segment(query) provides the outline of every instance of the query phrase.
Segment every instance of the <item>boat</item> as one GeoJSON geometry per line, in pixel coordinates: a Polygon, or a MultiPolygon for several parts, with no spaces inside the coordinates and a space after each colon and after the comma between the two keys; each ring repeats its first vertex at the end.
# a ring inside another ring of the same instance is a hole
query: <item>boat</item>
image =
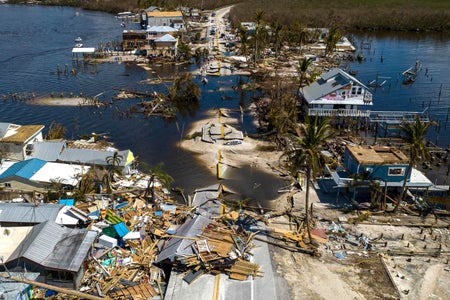
{"type": "Polygon", "coordinates": [[[207,73],[218,73],[220,69],[218,62],[214,61],[212,62],[210,62],[207,67],[206,70],[207,73]]]}
{"type": "Polygon", "coordinates": [[[129,19],[134,18],[138,15],[132,12],[120,12],[118,13],[117,14],[116,18],[121,19],[129,19]]]}
{"type": "Polygon", "coordinates": [[[81,37],[77,37],[77,39],[76,37],[74,41],[78,43],[81,42],[82,42],[82,38],[81,37]]]}
{"type": "Polygon", "coordinates": [[[416,79],[418,74],[422,68],[422,64],[418,59],[415,64],[416,65],[414,65],[403,72],[402,73],[403,79],[403,83],[406,84],[413,83],[416,79]]]}
{"type": "Polygon", "coordinates": [[[78,43],[77,44],[76,43],[74,47],[76,48],[80,48],[84,46],[83,45],[82,43],[78,43]]]}
{"type": "Polygon", "coordinates": [[[121,27],[126,27],[126,24],[123,22],[121,22],[120,26],[121,24],[121,27]]]}

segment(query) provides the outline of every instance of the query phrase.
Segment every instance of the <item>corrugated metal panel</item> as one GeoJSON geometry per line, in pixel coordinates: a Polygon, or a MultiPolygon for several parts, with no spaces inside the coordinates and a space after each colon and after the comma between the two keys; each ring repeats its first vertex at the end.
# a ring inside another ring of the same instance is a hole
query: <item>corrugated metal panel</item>
{"type": "MultiPolygon", "coordinates": [[[[156,262],[161,262],[169,258],[172,262],[176,257],[179,257],[193,254],[193,249],[189,246],[192,244],[192,240],[187,239],[175,238],[171,238],[168,242],[157,258],[156,262]]],[[[196,238],[203,230],[206,226],[212,222],[212,220],[208,218],[204,217],[200,215],[196,215],[192,220],[187,221],[177,230],[175,235],[185,237],[192,238],[196,238]]]]}
{"type": "MultiPolygon", "coordinates": [[[[31,299],[25,295],[21,295],[19,294],[30,286],[30,284],[15,281],[11,279],[5,278],[1,278],[0,283],[0,296],[2,300],[31,299]]],[[[19,272],[1,272],[2,275],[8,275],[8,276],[21,278],[24,277],[29,280],[35,281],[38,277],[40,273],[30,272],[25,273],[19,272]]]]}
{"type": "Polygon", "coordinates": [[[71,271],[75,272],[79,271],[82,263],[96,237],[96,233],[88,231],[84,229],[72,229],[62,226],[50,221],[48,221],[33,227],[26,239],[21,243],[7,261],[12,261],[22,257],[48,268],[71,271]]]}
{"type": "MultiPolygon", "coordinates": [[[[106,159],[114,154],[114,152],[108,151],[104,151],[87,149],[83,149],[65,148],[60,157],[60,161],[70,162],[83,163],[101,165],[107,165],[106,159]]],[[[124,150],[122,151],[118,151],[118,154],[123,157],[119,165],[124,167],[129,154],[129,150],[124,150]]]]}
{"type": "Polygon", "coordinates": [[[13,176],[16,176],[24,178],[29,179],[46,164],[46,161],[34,158],[32,159],[27,160],[19,162],[18,162],[13,165],[0,175],[0,180],[13,176]]]}
{"type": "Polygon", "coordinates": [[[31,224],[41,223],[49,220],[51,221],[55,221],[57,217],[59,210],[64,206],[57,204],[51,204],[41,203],[37,205],[30,203],[0,203],[0,223],[33,223],[31,224]]]}
{"type": "Polygon", "coordinates": [[[321,97],[330,93],[336,90],[340,89],[348,84],[352,81],[363,87],[367,90],[370,90],[366,86],[354,77],[349,74],[338,68],[333,68],[328,72],[323,74],[319,80],[315,82],[310,85],[305,87],[300,90],[307,102],[309,103],[314,100],[320,99],[321,97]],[[329,80],[334,78],[336,80],[329,80]]]}
{"type": "Polygon", "coordinates": [[[50,161],[54,162],[58,160],[61,153],[67,142],[63,141],[43,141],[41,142],[37,142],[33,144],[34,148],[33,152],[31,155],[32,157],[41,159],[46,161],[50,161]]]}
{"type": "Polygon", "coordinates": [[[152,27],[148,27],[146,31],[149,32],[160,32],[158,33],[167,32],[176,32],[179,30],[169,26],[150,26],[152,27]]]}

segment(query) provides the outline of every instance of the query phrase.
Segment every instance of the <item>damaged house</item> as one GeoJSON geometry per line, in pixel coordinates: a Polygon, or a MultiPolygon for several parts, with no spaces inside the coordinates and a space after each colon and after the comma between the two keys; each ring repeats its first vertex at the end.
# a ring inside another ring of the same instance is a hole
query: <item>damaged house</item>
{"type": "Polygon", "coordinates": [[[82,279],[85,271],[85,262],[89,256],[92,247],[97,235],[95,232],[84,229],[71,229],[57,224],[51,221],[46,221],[34,226],[12,227],[2,227],[0,232],[2,241],[0,245],[0,254],[3,258],[3,264],[0,269],[18,272],[34,272],[39,273],[38,281],[53,285],[75,289],[79,288],[82,279]]]}
{"type": "Polygon", "coordinates": [[[324,74],[316,81],[310,85],[300,88],[299,93],[301,101],[301,105],[306,113],[310,116],[341,117],[368,117],[370,113],[368,109],[372,104],[372,94],[368,87],[351,75],[338,68],[334,68],[324,74]]]}

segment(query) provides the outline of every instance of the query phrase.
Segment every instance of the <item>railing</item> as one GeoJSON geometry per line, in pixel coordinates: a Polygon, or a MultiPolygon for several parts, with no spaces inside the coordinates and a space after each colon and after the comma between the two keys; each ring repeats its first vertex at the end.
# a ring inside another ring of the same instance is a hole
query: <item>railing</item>
{"type": "Polygon", "coordinates": [[[380,123],[395,124],[399,124],[405,122],[413,122],[415,119],[415,117],[417,114],[422,122],[430,122],[430,120],[425,113],[427,109],[422,112],[398,111],[374,111],[370,112],[369,119],[371,123],[380,123]]]}
{"type": "Polygon", "coordinates": [[[336,117],[369,117],[370,115],[370,111],[366,110],[348,109],[324,109],[316,108],[318,109],[312,108],[314,109],[308,109],[308,115],[312,116],[319,115],[317,116],[336,117]]]}

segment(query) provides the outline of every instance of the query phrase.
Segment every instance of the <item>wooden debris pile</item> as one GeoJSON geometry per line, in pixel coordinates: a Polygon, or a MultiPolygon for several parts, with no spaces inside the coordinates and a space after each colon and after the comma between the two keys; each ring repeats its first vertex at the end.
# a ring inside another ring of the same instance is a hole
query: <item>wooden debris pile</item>
{"type": "Polygon", "coordinates": [[[252,241],[255,233],[248,233],[242,230],[235,230],[233,227],[213,222],[203,229],[198,238],[193,239],[191,244],[194,254],[189,256],[182,257],[177,259],[174,267],[179,271],[187,273],[183,278],[186,282],[190,283],[199,276],[205,273],[217,274],[222,273],[228,274],[231,279],[246,281],[249,276],[257,277],[258,276],[264,276],[258,264],[251,262],[253,258],[251,251],[255,246],[252,241]]]}
{"type": "Polygon", "coordinates": [[[129,198],[129,200],[117,205],[115,209],[109,208],[101,209],[98,222],[91,224],[90,229],[99,231],[99,242],[94,245],[94,250],[89,258],[81,289],[85,292],[115,299],[148,299],[162,292],[160,283],[164,280],[164,275],[161,269],[153,265],[159,251],[158,243],[169,235],[179,223],[183,223],[191,208],[171,204],[157,205],[146,205],[141,198],[129,198]]]}

